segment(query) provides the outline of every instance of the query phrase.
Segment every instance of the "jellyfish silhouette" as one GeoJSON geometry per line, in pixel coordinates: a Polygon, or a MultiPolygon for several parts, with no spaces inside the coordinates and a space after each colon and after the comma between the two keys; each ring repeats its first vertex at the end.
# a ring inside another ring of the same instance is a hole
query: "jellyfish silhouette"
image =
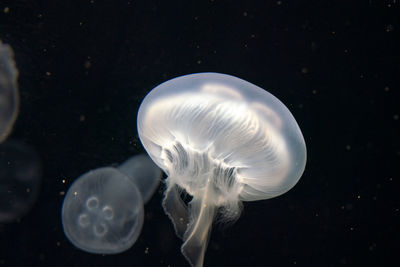
{"type": "Polygon", "coordinates": [[[14,57],[12,48],[8,45],[4,44],[3,45],[0,39],[0,142],[4,141],[10,133],[12,129],[14,123],[17,117],[18,112],[19,98],[17,82],[18,72],[14,61],[14,57]]]}
{"type": "Polygon", "coordinates": [[[19,141],[12,140],[7,140],[0,144],[0,223],[9,223],[21,218],[30,210],[36,200],[39,193],[42,171],[40,158],[33,148],[19,141]]]}
{"type": "Polygon", "coordinates": [[[229,75],[214,73],[200,73],[179,77],[163,83],[152,90],[144,99],[139,109],[137,123],[139,137],[147,152],[157,165],[168,175],[163,203],[164,210],[172,221],[177,234],[184,242],[181,248],[183,254],[192,266],[202,266],[212,223],[217,214],[222,222],[235,221],[240,215],[242,201],[253,201],[271,198],[283,194],[294,186],[300,178],[304,170],[306,161],[306,148],[303,136],[297,123],[291,113],[281,101],[263,89],[241,79],[229,75]],[[187,205],[181,198],[182,191],[193,197],[187,205]]]}
{"type": "Polygon", "coordinates": [[[13,140],[6,140],[11,131],[18,114],[19,98],[18,87],[17,83],[18,71],[15,64],[13,50],[9,45],[3,44],[0,39],[0,222],[5,223],[14,221],[20,218],[29,211],[36,199],[39,191],[41,176],[41,163],[39,157],[33,148],[21,142],[13,140]]]}
{"type": "Polygon", "coordinates": [[[151,197],[159,183],[161,171],[146,155],[139,155],[129,159],[120,166],[120,170],[110,167],[99,168],[88,172],[79,177],[70,187],[63,202],[62,213],[62,221],[64,232],[67,237],[74,246],[87,252],[99,254],[114,254],[122,252],[130,248],[135,243],[141,232],[144,218],[144,203],[141,195],[146,196],[147,201],[151,197]],[[139,182],[138,188],[134,182],[139,182]]]}

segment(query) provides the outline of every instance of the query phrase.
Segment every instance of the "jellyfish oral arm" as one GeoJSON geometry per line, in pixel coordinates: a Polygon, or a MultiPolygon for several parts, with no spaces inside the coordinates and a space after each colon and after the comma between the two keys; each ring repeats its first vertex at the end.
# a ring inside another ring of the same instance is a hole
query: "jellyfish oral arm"
{"type": "Polygon", "coordinates": [[[192,266],[197,267],[203,266],[204,257],[208,242],[212,224],[216,211],[216,206],[207,203],[207,200],[210,196],[210,181],[208,181],[203,194],[199,196],[195,195],[187,207],[180,197],[178,185],[169,186],[164,198],[163,205],[165,211],[173,223],[177,234],[184,242],[181,248],[182,253],[192,266]]]}
{"type": "MultiPolygon", "coordinates": [[[[165,212],[173,223],[174,228],[176,233],[179,238],[183,239],[184,233],[186,232],[188,223],[189,216],[188,213],[188,209],[186,205],[182,200],[180,196],[179,187],[175,184],[173,185],[168,185],[165,194],[163,202],[163,207],[165,212]]],[[[171,179],[167,179],[167,183],[169,183],[171,179]]]]}
{"type": "Polygon", "coordinates": [[[163,160],[169,176],[166,180],[167,189],[164,197],[163,204],[164,210],[173,223],[176,233],[184,242],[181,248],[182,253],[192,266],[199,267],[203,266],[204,257],[209,238],[212,223],[217,214],[217,210],[222,212],[220,218],[224,221],[231,221],[236,219],[240,213],[240,202],[238,196],[240,192],[241,185],[236,180],[236,167],[231,167],[220,161],[213,158],[210,151],[200,152],[195,150],[188,146],[176,141],[173,145],[166,146],[163,151],[163,160]],[[186,205],[183,201],[180,194],[184,189],[193,199],[186,205]]]}
{"type": "Polygon", "coordinates": [[[190,202],[191,216],[190,222],[184,236],[184,243],[181,248],[182,253],[192,266],[197,267],[203,266],[204,257],[207,246],[209,239],[209,235],[211,230],[211,226],[214,219],[216,207],[213,205],[206,204],[208,189],[205,192],[206,195],[201,198],[195,198],[190,202]]]}

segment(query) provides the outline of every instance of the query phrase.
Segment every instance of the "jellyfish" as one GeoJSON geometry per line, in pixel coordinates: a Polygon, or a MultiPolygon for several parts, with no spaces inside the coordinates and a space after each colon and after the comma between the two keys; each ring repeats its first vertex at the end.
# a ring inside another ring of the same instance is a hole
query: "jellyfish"
{"type": "Polygon", "coordinates": [[[12,140],[7,140],[0,144],[0,223],[9,223],[21,218],[31,209],[39,193],[42,171],[40,158],[33,148],[19,141],[12,140]]]}
{"type": "Polygon", "coordinates": [[[136,155],[128,159],[119,166],[118,170],[126,175],[136,185],[140,192],[144,203],[147,203],[154,193],[158,186],[160,182],[161,175],[161,171],[148,156],[144,154],[139,154],[141,155],[136,155]]]}
{"type": "Polygon", "coordinates": [[[218,215],[220,222],[232,222],[239,218],[243,201],[257,201],[275,197],[286,192],[296,184],[304,171],[306,160],[306,149],[305,142],[298,124],[289,110],[281,101],[263,89],[246,81],[229,75],[214,73],[197,73],[176,78],[163,83],[152,90],[144,99],[139,108],[137,123],[139,137],[145,149],[152,159],[167,175],[163,204],[164,210],[173,223],[176,233],[183,241],[181,252],[192,266],[202,266],[212,223],[218,215]],[[186,204],[181,197],[186,194],[192,197],[190,202],[186,204]]]}
{"type": "Polygon", "coordinates": [[[14,123],[17,117],[19,101],[18,87],[17,84],[18,71],[15,64],[13,57],[13,50],[9,45],[3,44],[0,39],[0,142],[4,141],[10,133],[12,129],[14,123]]]}
{"type": "Polygon", "coordinates": [[[133,246],[141,232],[144,219],[144,206],[143,195],[146,202],[150,199],[159,183],[161,171],[151,160],[147,155],[138,155],[130,158],[120,165],[118,169],[110,167],[103,167],[88,172],[79,177],[70,187],[63,202],[62,213],[62,223],[65,234],[72,244],[76,247],[87,252],[98,254],[115,254],[123,252],[133,246]]]}
{"type": "Polygon", "coordinates": [[[136,186],[123,174],[116,169],[111,167],[103,167],[88,172],[84,174],[75,181],[69,189],[64,200],[62,210],[62,221],[64,232],[71,243],[80,249],[91,253],[106,254],[114,254],[122,252],[130,248],[136,241],[140,233],[143,223],[143,203],[141,195],[136,186]]]}

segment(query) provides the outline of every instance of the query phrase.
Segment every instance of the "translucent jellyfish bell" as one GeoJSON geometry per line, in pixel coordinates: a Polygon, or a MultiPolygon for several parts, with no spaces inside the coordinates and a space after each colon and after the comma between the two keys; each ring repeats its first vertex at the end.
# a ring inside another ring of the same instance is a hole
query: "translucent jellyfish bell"
{"type": "Polygon", "coordinates": [[[168,176],[166,183],[167,187],[163,203],[164,209],[172,221],[178,235],[183,239],[182,252],[192,266],[202,266],[211,225],[218,210],[222,221],[233,221],[240,215],[241,201],[251,201],[272,198],[284,193],[294,186],[300,178],[304,170],[306,161],[306,146],[300,129],[293,116],[283,103],[263,89],[248,82],[232,76],[215,73],[198,73],[184,76],[170,80],[154,88],[145,98],[140,107],[137,120],[139,136],[146,150],[159,167],[163,169],[168,176]],[[179,195],[184,190],[193,197],[187,206],[179,195]]]}
{"type": "Polygon", "coordinates": [[[12,222],[22,217],[30,210],[37,198],[39,191],[42,171],[40,158],[36,152],[29,146],[20,142],[11,140],[7,140],[0,144],[0,223],[5,223],[12,222]]]}
{"type": "Polygon", "coordinates": [[[143,201],[140,193],[134,184],[123,174],[115,168],[105,167],[88,172],[77,179],[72,185],[68,191],[64,200],[62,211],[62,220],[64,232],[69,240],[77,247],[88,252],[102,254],[114,254],[122,252],[130,248],[135,242],[140,234],[143,223],[143,201]]]}
{"type": "Polygon", "coordinates": [[[118,170],[126,175],[137,187],[142,194],[143,202],[147,203],[153,195],[159,184],[161,176],[161,171],[147,155],[144,154],[140,155],[136,155],[130,158],[121,164],[118,168],[118,170]]]}
{"type": "Polygon", "coordinates": [[[17,116],[19,99],[17,83],[18,71],[15,65],[12,48],[8,45],[3,44],[0,40],[0,142],[6,139],[10,133],[17,116]]]}

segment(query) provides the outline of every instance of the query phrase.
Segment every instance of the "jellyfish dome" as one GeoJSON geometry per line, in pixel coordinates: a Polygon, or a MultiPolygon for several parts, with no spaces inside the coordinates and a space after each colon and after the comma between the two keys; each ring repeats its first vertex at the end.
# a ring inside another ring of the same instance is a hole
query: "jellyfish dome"
{"type": "Polygon", "coordinates": [[[62,210],[62,221],[64,232],[69,240],[78,248],[91,253],[106,254],[114,254],[122,252],[130,248],[135,242],[140,234],[142,228],[144,215],[142,198],[140,193],[134,184],[123,174],[115,168],[107,167],[103,167],[84,174],[75,181],[69,189],[64,200],[62,210]]]}
{"type": "Polygon", "coordinates": [[[12,48],[8,45],[4,44],[3,45],[0,39],[0,142],[4,141],[10,133],[12,129],[14,123],[17,117],[18,111],[19,98],[18,89],[17,83],[18,71],[15,64],[13,56],[14,56],[12,48]]]}
{"type": "Polygon", "coordinates": [[[306,147],[300,128],[288,108],[274,96],[263,89],[246,81],[229,75],[214,73],[200,73],[179,77],[168,81],[154,88],[144,99],[139,109],[137,124],[140,139],[151,158],[168,176],[166,183],[167,187],[163,202],[164,210],[173,222],[177,235],[183,239],[182,252],[192,266],[202,266],[211,225],[218,211],[221,221],[232,221],[240,216],[241,201],[253,201],[271,198],[285,193],[297,183],[304,171],[306,160],[306,147]],[[193,197],[187,206],[180,197],[182,191],[193,197]]]}

